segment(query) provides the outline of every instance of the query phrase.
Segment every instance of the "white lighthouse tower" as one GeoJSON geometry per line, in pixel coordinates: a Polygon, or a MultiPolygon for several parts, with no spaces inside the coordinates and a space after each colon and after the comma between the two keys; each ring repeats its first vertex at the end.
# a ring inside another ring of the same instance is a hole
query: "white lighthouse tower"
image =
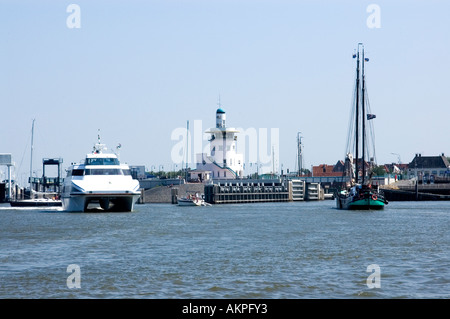
{"type": "Polygon", "coordinates": [[[242,178],[243,174],[243,155],[237,153],[237,138],[236,134],[238,131],[234,128],[228,128],[226,125],[226,114],[219,104],[219,107],[216,112],[216,127],[212,128],[205,132],[210,134],[210,154],[205,153],[197,154],[197,160],[196,171],[209,171],[211,179],[231,179],[242,178]]]}

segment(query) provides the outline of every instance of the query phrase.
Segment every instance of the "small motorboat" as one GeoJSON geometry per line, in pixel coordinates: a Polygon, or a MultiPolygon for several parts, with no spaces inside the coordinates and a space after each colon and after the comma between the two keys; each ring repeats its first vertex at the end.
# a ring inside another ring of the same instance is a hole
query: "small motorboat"
{"type": "Polygon", "coordinates": [[[198,194],[194,194],[196,195],[188,195],[184,197],[177,197],[178,205],[181,206],[208,206],[211,204],[206,203],[202,197],[198,196],[198,194]]]}

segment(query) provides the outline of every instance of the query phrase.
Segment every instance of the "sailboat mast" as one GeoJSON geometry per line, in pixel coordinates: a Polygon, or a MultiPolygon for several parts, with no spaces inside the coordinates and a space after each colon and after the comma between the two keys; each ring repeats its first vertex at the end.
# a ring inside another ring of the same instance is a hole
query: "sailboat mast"
{"type": "Polygon", "coordinates": [[[188,169],[189,153],[189,149],[188,151],[189,145],[189,120],[187,120],[186,133],[186,162],[185,175],[186,183],[188,180],[188,169]]]}
{"type": "Polygon", "coordinates": [[[30,197],[31,199],[32,185],[32,175],[33,157],[34,139],[34,127],[35,119],[33,119],[32,123],[31,146],[30,163],[30,172],[29,176],[30,176],[29,182],[30,186],[30,197]]]}
{"type": "Polygon", "coordinates": [[[356,161],[355,166],[355,182],[358,183],[359,179],[359,167],[358,163],[359,155],[359,104],[360,96],[359,98],[360,80],[360,65],[359,48],[358,46],[357,59],[357,68],[356,89],[356,107],[355,122],[356,120],[355,127],[355,137],[356,141],[355,150],[356,161]]]}
{"type": "Polygon", "coordinates": [[[365,61],[364,54],[364,45],[362,48],[362,91],[361,95],[362,101],[362,149],[362,184],[364,184],[365,178],[365,138],[366,140],[365,133],[365,124],[366,120],[365,109],[365,83],[364,62],[365,61]]]}

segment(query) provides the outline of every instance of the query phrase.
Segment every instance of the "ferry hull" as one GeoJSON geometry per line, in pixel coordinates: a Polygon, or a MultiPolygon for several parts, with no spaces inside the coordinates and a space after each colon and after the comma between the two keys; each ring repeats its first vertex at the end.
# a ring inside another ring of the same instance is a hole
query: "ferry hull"
{"type": "Polygon", "coordinates": [[[63,197],[62,200],[63,210],[70,212],[112,211],[119,212],[130,212],[134,210],[134,206],[141,194],[113,194],[115,195],[107,194],[87,194],[85,195],[73,195],[69,197],[63,197]]]}

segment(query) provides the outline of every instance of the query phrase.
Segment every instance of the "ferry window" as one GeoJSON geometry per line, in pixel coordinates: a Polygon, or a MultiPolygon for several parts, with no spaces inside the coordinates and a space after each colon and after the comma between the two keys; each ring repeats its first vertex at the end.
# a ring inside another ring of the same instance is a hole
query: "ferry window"
{"type": "Polygon", "coordinates": [[[131,175],[131,170],[129,169],[124,169],[123,172],[123,174],[129,176],[127,175],[131,175]]]}
{"type": "Polygon", "coordinates": [[[103,165],[117,165],[119,164],[117,159],[115,158],[104,158],[103,161],[103,165]]]}
{"type": "Polygon", "coordinates": [[[123,175],[122,170],[120,169],[86,169],[85,171],[85,175],[123,175]]]}
{"type": "Polygon", "coordinates": [[[86,161],[86,165],[119,165],[118,159],[116,158],[87,158],[86,161]]]}
{"type": "Polygon", "coordinates": [[[72,176],[83,176],[83,170],[81,169],[76,169],[72,170],[72,176]]]}
{"type": "Polygon", "coordinates": [[[100,160],[101,159],[95,158],[87,158],[86,161],[86,165],[101,165],[100,160]]]}

